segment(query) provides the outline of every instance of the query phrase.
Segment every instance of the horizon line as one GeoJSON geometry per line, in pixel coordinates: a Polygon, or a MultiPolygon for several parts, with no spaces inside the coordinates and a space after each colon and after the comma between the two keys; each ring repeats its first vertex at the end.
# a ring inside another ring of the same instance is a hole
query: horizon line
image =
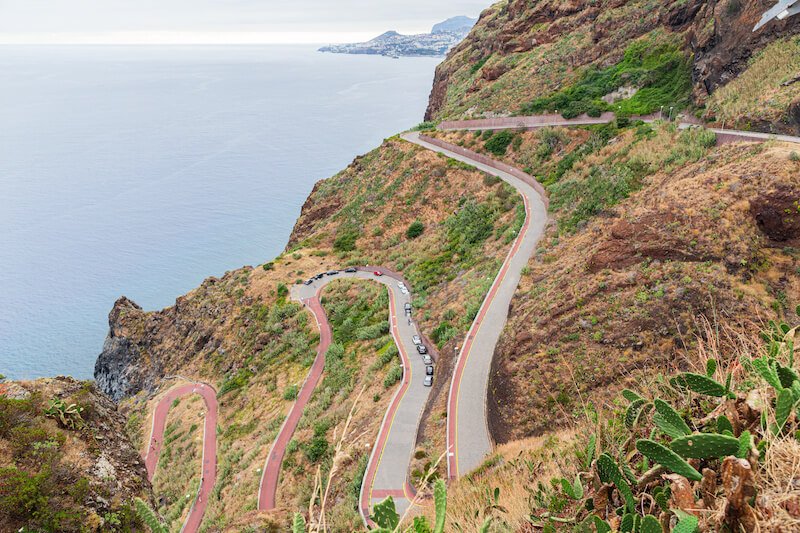
{"type": "MultiPolygon", "coordinates": [[[[383,33],[370,31],[348,32],[208,32],[178,31],[128,31],[126,32],[42,32],[20,33],[0,33],[0,45],[204,45],[227,45],[246,44],[257,45],[280,44],[337,44],[367,41],[383,33]]],[[[413,34],[407,30],[401,33],[413,34]]]]}

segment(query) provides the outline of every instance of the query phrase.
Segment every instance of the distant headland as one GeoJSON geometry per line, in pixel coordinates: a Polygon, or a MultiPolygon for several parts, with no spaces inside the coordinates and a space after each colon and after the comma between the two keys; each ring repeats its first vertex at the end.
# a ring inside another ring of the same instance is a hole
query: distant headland
{"type": "Polygon", "coordinates": [[[463,40],[478,20],[464,16],[456,16],[434,25],[430,33],[413,35],[404,35],[394,31],[388,31],[366,42],[330,45],[322,47],[318,51],[335,53],[380,55],[397,58],[401,57],[444,56],[454,46],[463,40]]]}

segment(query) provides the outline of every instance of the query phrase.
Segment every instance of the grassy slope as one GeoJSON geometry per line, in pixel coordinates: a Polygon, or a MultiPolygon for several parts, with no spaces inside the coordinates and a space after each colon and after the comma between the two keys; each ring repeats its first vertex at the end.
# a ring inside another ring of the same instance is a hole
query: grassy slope
{"type": "Polygon", "coordinates": [[[110,400],[98,393],[89,382],[77,382],[67,377],[26,382],[0,384],[0,531],[122,531],[139,530],[143,525],[133,511],[133,497],[149,498],[150,488],[143,465],[133,447],[121,436],[123,423],[110,400]],[[67,427],[44,413],[55,398],[83,409],[80,416],[72,415],[75,427],[67,427]]]}
{"type": "MultiPolygon", "coordinates": [[[[471,35],[449,55],[447,60],[439,69],[442,86],[434,88],[434,104],[429,111],[437,119],[522,112],[528,103],[576,84],[594,67],[604,68],[622,62],[626,50],[634,39],[642,37],[653,47],[653,42],[669,43],[676,48],[686,28],[673,29],[662,24],[661,17],[687,3],[679,1],[662,2],[651,0],[637,0],[628,2],[570,3],[541,1],[531,4],[514,0],[498,3],[487,10],[471,35]]],[[[621,79],[622,83],[637,80],[634,74],[621,79]]]]}
{"type": "MultiPolygon", "coordinates": [[[[286,252],[262,268],[244,268],[207,281],[172,307],[158,313],[126,312],[120,329],[148,361],[158,361],[167,375],[176,373],[210,382],[219,390],[220,408],[218,481],[203,524],[208,532],[266,522],[255,514],[259,469],[292,400],[286,389],[301,383],[316,352],[318,334],[301,306],[285,300],[289,285],[314,273],[351,264],[381,264],[402,272],[413,285],[422,328],[446,351],[460,341],[487,288],[519,225],[520,198],[506,186],[486,177],[481,173],[398,140],[389,140],[380,148],[360,158],[339,175],[318,184],[306,204],[286,252]],[[406,237],[407,228],[417,220],[423,223],[423,233],[415,238],[406,237]]],[[[312,408],[332,422],[323,435],[332,446],[334,433],[341,424],[343,406],[354,399],[367,372],[382,376],[386,370],[370,370],[376,347],[370,344],[346,347],[345,394],[329,405],[329,392],[316,396],[312,408]]],[[[314,439],[315,423],[304,420],[279,491],[279,504],[284,511],[306,498],[316,465],[325,465],[325,454],[310,461],[305,451],[314,439]]],[[[123,402],[133,441],[142,444],[147,426],[147,396],[143,393],[123,402]]],[[[357,426],[365,431],[364,442],[374,437],[378,415],[389,396],[381,384],[363,400],[371,405],[357,417],[357,426]]],[[[333,491],[345,497],[362,464],[355,460],[338,477],[333,491]]],[[[355,519],[354,509],[345,498],[336,511],[343,524],[355,519]]],[[[450,362],[442,357],[439,393],[447,388],[444,373],[450,362]]],[[[279,512],[273,519],[282,524],[285,514],[279,512]]],[[[431,448],[443,446],[433,439],[431,448]]]]}

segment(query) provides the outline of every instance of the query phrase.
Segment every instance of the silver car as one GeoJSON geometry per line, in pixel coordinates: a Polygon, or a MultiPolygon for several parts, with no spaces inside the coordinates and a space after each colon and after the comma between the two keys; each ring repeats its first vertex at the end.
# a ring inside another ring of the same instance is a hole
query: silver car
{"type": "Polygon", "coordinates": [[[425,387],[432,387],[433,380],[433,376],[427,375],[426,375],[423,383],[425,387]]]}
{"type": "Polygon", "coordinates": [[[415,335],[412,337],[412,341],[414,345],[421,345],[422,343],[420,336],[416,335],[415,335]]]}
{"type": "Polygon", "coordinates": [[[423,358],[423,363],[426,365],[432,365],[433,363],[433,361],[430,355],[424,355],[423,358]]]}

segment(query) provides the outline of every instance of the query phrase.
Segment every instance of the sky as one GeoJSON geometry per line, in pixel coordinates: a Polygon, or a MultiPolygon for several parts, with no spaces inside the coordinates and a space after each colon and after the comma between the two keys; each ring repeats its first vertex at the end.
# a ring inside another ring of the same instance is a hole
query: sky
{"type": "Polygon", "coordinates": [[[428,32],[434,23],[456,15],[476,16],[494,0],[0,0],[0,43],[311,43],[346,42],[368,39],[390,29],[405,33],[428,32]]]}

